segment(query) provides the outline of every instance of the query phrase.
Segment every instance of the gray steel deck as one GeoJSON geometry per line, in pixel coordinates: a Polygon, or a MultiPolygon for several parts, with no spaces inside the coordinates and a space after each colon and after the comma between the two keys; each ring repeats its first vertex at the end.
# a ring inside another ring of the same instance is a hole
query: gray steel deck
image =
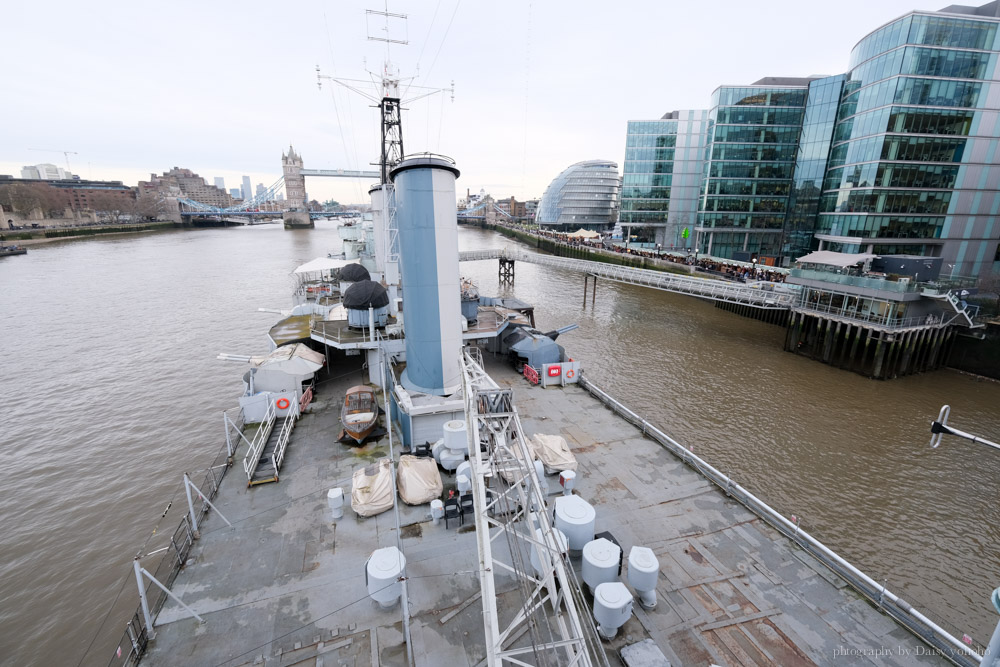
{"type": "MultiPolygon", "coordinates": [[[[611,665],[621,664],[617,651],[623,646],[651,637],[674,665],[944,664],[943,660],[845,586],[843,581],[577,386],[545,389],[530,386],[510,369],[487,365],[500,386],[512,386],[526,431],[565,435],[580,463],[577,492],[597,508],[597,531],[610,530],[627,551],[632,545],[651,546],[660,561],[659,605],[650,612],[635,606],[635,614],[607,649],[611,665]]],[[[386,438],[358,449],[336,442],[343,391],[359,379],[361,371],[322,384],[312,409],[297,425],[279,483],[248,489],[242,475],[227,473],[215,503],[236,528],[230,529],[212,512],[202,521],[202,534],[172,590],[207,620],[203,626],[172,601],[163,607],[144,663],[150,665],[405,664],[400,607],[381,611],[366,596],[364,563],[374,549],[397,543],[392,511],[362,520],[347,506],[344,518],[332,523],[326,501],[327,489],[341,485],[349,496],[351,472],[388,452],[386,438]]],[[[464,527],[431,524],[427,508],[401,505],[402,539],[408,565],[412,644],[417,665],[480,665],[484,655],[476,545],[468,517],[464,527]]],[[[512,581],[496,573],[500,614],[513,614],[518,604],[512,581]]]]}

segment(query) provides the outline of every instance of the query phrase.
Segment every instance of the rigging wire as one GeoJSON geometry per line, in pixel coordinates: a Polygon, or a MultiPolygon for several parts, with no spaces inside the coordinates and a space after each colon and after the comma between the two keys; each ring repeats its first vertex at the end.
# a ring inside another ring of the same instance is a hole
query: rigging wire
{"type": "Polygon", "coordinates": [[[91,640],[76,666],[80,667],[93,647],[95,641],[102,631],[111,613],[116,606],[126,585],[129,580],[129,575],[122,578],[122,583],[116,596],[91,640]]]}
{"type": "Polygon", "coordinates": [[[458,0],[453,11],[444,35],[432,62],[424,77],[425,81],[428,78],[435,65],[447,38],[461,2],[461,0],[458,0]]]}
{"type": "MultiPolygon", "coordinates": [[[[438,0],[435,10],[422,46],[416,62],[416,69],[419,74],[419,68],[424,52],[429,41],[432,30],[441,4],[441,0],[438,0]]],[[[412,78],[408,83],[406,88],[401,96],[405,98],[410,86],[414,82],[412,78]]]]}
{"type": "Polygon", "coordinates": [[[526,38],[525,49],[525,72],[524,95],[524,106],[522,124],[522,167],[521,182],[522,196],[527,200],[526,181],[526,165],[528,140],[527,129],[529,94],[531,50],[532,2],[529,0],[528,5],[528,10],[525,33],[526,38]]]}
{"type": "MultiPolygon", "coordinates": [[[[354,139],[354,154],[352,162],[349,152],[344,132],[336,97],[335,86],[329,86],[333,102],[344,155],[348,162],[348,168],[360,170],[360,163],[358,156],[356,137],[354,139]]],[[[323,15],[324,21],[324,25],[331,65],[331,72],[335,74],[335,62],[329,28],[325,11],[323,15]]],[[[363,201],[363,197],[360,185],[356,179],[351,179],[359,202],[363,201]]],[[[348,111],[350,108],[350,104],[348,100],[348,111]]],[[[353,123],[352,119],[348,119],[353,123]]]]}

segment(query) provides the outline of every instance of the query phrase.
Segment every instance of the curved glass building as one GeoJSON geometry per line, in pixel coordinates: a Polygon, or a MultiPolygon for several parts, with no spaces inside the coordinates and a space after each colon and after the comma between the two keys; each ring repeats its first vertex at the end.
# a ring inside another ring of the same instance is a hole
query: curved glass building
{"type": "Polygon", "coordinates": [[[557,176],[546,189],[539,203],[536,218],[538,225],[557,231],[575,231],[579,229],[604,230],[615,222],[620,186],[617,163],[604,160],[593,160],[573,164],[557,176]]]}
{"type": "Polygon", "coordinates": [[[998,17],[979,14],[976,8],[950,7],[940,12],[914,12],[884,25],[862,39],[853,50],[840,98],[814,234],[822,249],[852,253],[896,254],[943,256],[943,274],[978,275],[995,262],[1000,228],[995,219],[1000,209],[1000,154],[997,150],[1000,127],[1000,73],[998,69],[998,17]]]}

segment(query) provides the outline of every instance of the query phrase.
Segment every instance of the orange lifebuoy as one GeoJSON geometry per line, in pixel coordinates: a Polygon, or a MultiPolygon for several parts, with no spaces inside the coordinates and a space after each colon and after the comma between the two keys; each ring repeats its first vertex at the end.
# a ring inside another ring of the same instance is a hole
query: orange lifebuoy
{"type": "Polygon", "coordinates": [[[290,405],[290,401],[286,398],[282,398],[278,399],[276,403],[276,407],[281,410],[287,409],[290,405]]]}
{"type": "Polygon", "coordinates": [[[573,378],[575,376],[575,372],[572,368],[566,372],[566,378],[569,379],[573,378]]]}

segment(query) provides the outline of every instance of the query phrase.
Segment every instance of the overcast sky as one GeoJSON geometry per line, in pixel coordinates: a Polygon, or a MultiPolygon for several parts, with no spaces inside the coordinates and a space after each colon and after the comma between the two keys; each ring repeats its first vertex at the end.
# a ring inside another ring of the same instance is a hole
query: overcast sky
{"type": "MultiPolygon", "coordinates": [[[[366,16],[366,9],[385,10],[376,0],[257,2],[83,2],[6,2],[0,35],[4,64],[0,72],[0,173],[19,176],[22,165],[49,162],[65,167],[67,150],[71,170],[85,178],[121,180],[130,185],[175,166],[190,168],[207,179],[224,176],[227,188],[237,187],[243,173],[268,186],[280,177],[280,155],[291,143],[304,157],[306,168],[371,168],[379,153],[378,118],[367,99],[325,80],[317,90],[316,65],[327,76],[369,80],[365,70],[379,71],[386,56],[386,45],[366,38],[386,35],[384,19],[366,16]]],[[[845,0],[817,3],[804,0],[651,2],[396,0],[387,9],[409,17],[389,22],[389,37],[410,42],[388,47],[391,59],[415,86],[446,87],[454,80],[456,94],[438,94],[409,104],[403,118],[405,152],[433,151],[453,157],[462,172],[458,191],[485,189],[496,197],[538,198],[552,178],[573,162],[601,158],[623,163],[626,120],[656,118],[673,109],[707,108],[712,90],[720,84],[748,84],[766,75],[803,76],[844,72],[854,43],[879,26],[913,9],[941,9],[905,0],[845,0]]],[[[368,183],[311,177],[306,184],[311,198],[365,201],[368,183]]]]}

